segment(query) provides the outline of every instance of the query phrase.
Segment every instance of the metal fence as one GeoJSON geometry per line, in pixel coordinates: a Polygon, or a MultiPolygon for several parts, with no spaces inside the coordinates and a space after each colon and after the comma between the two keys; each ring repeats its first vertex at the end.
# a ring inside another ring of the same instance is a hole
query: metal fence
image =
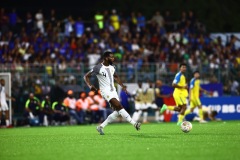
{"type": "MultiPolygon", "coordinates": [[[[79,64],[22,64],[0,64],[0,72],[10,72],[12,75],[12,81],[18,83],[20,85],[26,81],[36,81],[36,83],[40,83],[43,85],[51,85],[60,84],[62,85],[75,84],[79,85],[83,87],[85,86],[83,79],[85,73],[91,68],[83,63],[79,64]]],[[[119,64],[115,64],[117,73],[121,78],[124,82],[133,83],[137,83],[138,81],[147,82],[149,81],[154,82],[158,79],[161,79],[165,84],[170,85],[175,75],[178,71],[179,64],[175,63],[149,63],[145,64],[131,63],[124,64],[120,62],[119,64]]],[[[196,70],[199,70],[201,74],[202,83],[216,82],[220,82],[225,84],[234,79],[238,79],[239,74],[238,76],[235,72],[240,70],[239,66],[235,67],[230,65],[226,66],[218,66],[218,68],[211,68],[210,65],[199,65],[193,66],[188,66],[188,69],[186,73],[188,83],[192,77],[192,73],[196,70]]]]}

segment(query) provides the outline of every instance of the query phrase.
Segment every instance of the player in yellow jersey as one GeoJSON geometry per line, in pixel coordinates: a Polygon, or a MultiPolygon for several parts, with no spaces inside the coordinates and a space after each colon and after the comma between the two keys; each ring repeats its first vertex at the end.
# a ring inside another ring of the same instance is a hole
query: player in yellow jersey
{"type": "Polygon", "coordinates": [[[176,74],[173,82],[172,85],[174,88],[173,96],[176,104],[176,106],[168,106],[164,104],[163,105],[160,111],[160,113],[162,113],[166,110],[178,111],[179,112],[177,125],[181,125],[181,124],[183,120],[187,104],[187,99],[186,99],[188,96],[188,88],[184,74],[185,73],[187,68],[185,63],[181,63],[179,68],[180,71],[176,74]]]}
{"type": "Polygon", "coordinates": [[[189,95],[190,103],[190,108],[185,111],[185,116],[189,114],[197,107],[198,107],[199,113],[200,123],[205,123],[208,122],[203,119],[203,112],[200,99],[199,98],[199,93],[200,91],[204,91],[205,93],[209,92],[205,90],[200,87],[200,75],[199,71],[195,71],[193,74],[194,77],[191,79],[190,86],[190,97],[189,95]]]}

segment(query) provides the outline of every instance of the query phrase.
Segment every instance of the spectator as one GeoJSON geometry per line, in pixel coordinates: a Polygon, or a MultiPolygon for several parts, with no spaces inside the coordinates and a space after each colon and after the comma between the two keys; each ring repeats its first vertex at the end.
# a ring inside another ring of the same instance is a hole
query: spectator
{"type": "Polygon", "coordinates": [[[76,103],[77,111],[78,114],[80,118],[80,123],[83,124],[85,123],[85,120],[88,112],[90,112],[90,108],[91,102],[87,97],[87,96],[86,92],[81,92],[80,94],[80,98],[78,99],[76,103]]]}
{"type": "Polygon", "coordinates": [[[231,88],[231,95],[233,96],[235,96],[239,95],[239,84],[235,79],[232,83],[231,88]]]}
{"type": "Polygon", "coordinates": [[[97,101],[100,114],[100,122],[103,122],[107,117],[109,112],[111,112],[112,112],[111,110],[109,111],[109,109],[105,107],[107,106],[106,101],[101,95],[100,90],[99,90],[97,94],[94,96],[94,100],[97,101]]]}
{"type": "Polygon", "coordinates": [[[138,12],[137,19],[137,24],[138,28],[142,30],[144,27],[145,29],[146,23],[145,15],[144,17],[141,12],[138,12]]]}
{"type": "Polygon", "coordinates": [[[77,21],[76,21],[74,25],[75,25],[76,38],[77,36],[78,38],[82,36],[84,32],[85,27],[84,29],[84,22],[83,24],[82,20],[80,16],[77,21]]]}
{"type": "Polygon", "coordinates": [[[120,95],[120,101],[122,105],[123,107],[124,105],[124,109],[129,113],[131,113],[131,108],[129,107],[131,107],[129,103],[129,100],[131,96],[127,94],[126,93],[124,90],[121,90],[120,95]]]}
{"type": "Polygon", "coordinates": [[[52,105],[50,99],[51,98],[47,95],[46,95],[44,100],[43,100],[41,104],[41,108],[43,113],[43,118],[42,116],[43,120],[41,121],[43,121],[43,125],[46,126],[50,125],[52,124],[53,114],[52,105]]]}
{"type": "Polygon", "coordinates": [[[65,35],[66,37],[70,37],[70,34],[74,31],[73,24],[74,26],[74,21],[72,17],[73,16],[69,16],[68,18],[64,20],[65,24],[65,35]]]}
{"type": "Polygon", "coordinates": [[[53,118],[55,122],[55,125],[63,124],[63,125],[67,122],[69,123],[70,118],[68,113],[68,109],[62,102],[62,100],[57,101],[53,102],[52,107],[52,109],[54,113],[53,118]]]}
{"type": "Polygon", "coordinates": [[[42,116],[43,116],[41,111],[40,108],[41,105],[39,99],[36,97],[35,97],[33,93],[30,93],[28,98],[25,104],[25,117],[28,122],[29,119],[30,125],[36,125],[40,124],[41,126],[43,123],[42,119],[43,120],[42,116]]]}
{"type": "Polygon", "coordinates": [[[95,21],[96,25],[97,23],[98,29],[102,30],[104,27],[104,16],[105,15],[101,14],[101,12],[97,12],[94,17],[95,21]]]}
{"type": "Polygon", "coordinates": [[[29,36],[31,34],[34,28],[34,20],[32,19],[32,15],[29,11],[26,15],[26,19],[25,24],[26,28],[26,32],[29,36]]]}
{"type": "Polygon", "coordinates": [[[89,123],[98,123],[100,119],[99,103],[96,98],[93,97],[95,97],[95,93],[94,91],[90,91],[88,94],[87,100],[88,99],[90,103],[90,108],[89,108],[91,112],[91,122],[89,123]]]}
{"type": "Polygon", "coordinates": [[[39,29],[41,33],[44,33],[45,32],[44,25],[44,18],[41,8],[36,14],[35,16],[37,29],[39,29]]]}
{"type": "MultiPolygon", "coordinates": [[[[81,120],[77,113],[76,108],[76,99],[74,98],[74,94],[72,90],[68,90],[67,95],[68,96],[64,99],[63,103],[65,107],[66,106],[68,109],[69,115],[75,119],[77,123],[77,124],[81,124],[81,120]]],[[[72,121],[71,123],[73,123],[72,121]]]]}
{"type": "Polygon", "coordinates": [[[160,11],[156,11],[155,15],[152,17],[151,22],[156,22],[160,28],[163,27],[164,27],[164,19],[160,13],[160,11]]]}
{"type": "Polygon", "coordinates": [[[115,9],[112,10],[112,15],[110,17],[111,26],[112,26],[114,30],[112,31],[118,31],[120,28],[120,18],[118,14],[117,16],[117,13],[115,9]]]}

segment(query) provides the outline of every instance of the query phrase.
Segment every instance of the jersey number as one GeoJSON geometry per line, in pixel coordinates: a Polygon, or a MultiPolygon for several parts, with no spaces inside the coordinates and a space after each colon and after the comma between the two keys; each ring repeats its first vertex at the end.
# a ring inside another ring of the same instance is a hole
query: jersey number
{"type": "Polygon", "coordinates": [[[102,72],[102,74],[105,78],[106,77],[106,73],[102,72]]]}

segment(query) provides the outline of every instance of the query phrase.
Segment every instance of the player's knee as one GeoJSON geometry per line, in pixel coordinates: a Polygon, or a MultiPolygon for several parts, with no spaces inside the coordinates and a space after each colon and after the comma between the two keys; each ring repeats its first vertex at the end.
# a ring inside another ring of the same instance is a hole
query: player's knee
{"type": "Polygon", "coordinates": [[[187,107],[185,106],[187,105],[183,105],[181,108],[181,112],[185,113],[183,112],[185,112],[187,107]]]}
{"type": "Polygon", "coordinates": [[[122,109],[123,108],[121,104],[119,103],[115,105],[116,110],[118,111],[122,109]]]}
{"type": "Polygon", "coordinates": [[[175,107],[174,110],[176,111],[180,111],[182,109],[179,107],[175,107]]]}

